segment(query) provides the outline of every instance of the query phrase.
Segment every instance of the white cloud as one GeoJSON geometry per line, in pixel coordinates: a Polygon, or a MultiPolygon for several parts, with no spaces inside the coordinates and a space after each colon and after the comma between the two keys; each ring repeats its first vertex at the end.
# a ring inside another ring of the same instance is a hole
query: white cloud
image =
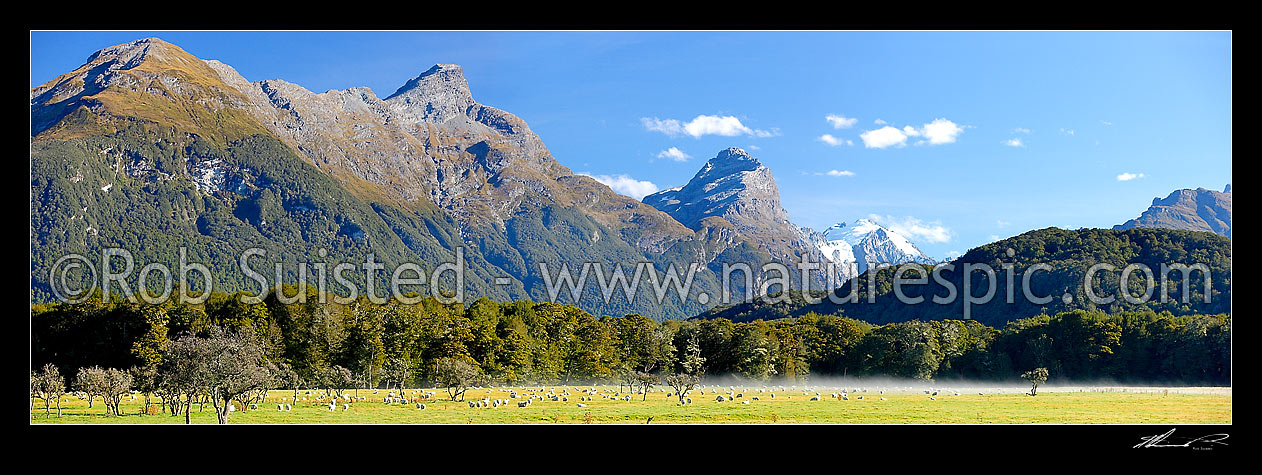
{"type": "Polygon", "coordinates": [[[902,235],[914,241],[919,241],[931,243],[938,243],[949,242],[954,233],[938,221],[926,222],[914,217],[909,216],[902,218],[870,214],[869,218],[894,232],[902,235]]]}
{"type": "Polygon", "coordinates": [[[760,150],[760,147],[751,144],[746,147],[748,150],[752,150],[755,151],[760,150]]]}
{"type": "Polygon", "coordinates": [[[874,123],[877,125],[884,125],[888,123],[882,119],[878,118],[874,120],[874,123]]]}
{"type": "Polygon", "coordinates": [[[1002,228],[1004,228],[1012,224],[1008,221],[998,220],[996,222],[997,227],[1002,228]]]}
{"type": "Polygon", "coordinates": [[[1129,181],[1135,179],[1141,178],[1145,177],[1143,173],[1133,174],[1128,172],[1117,175],[1116,179],[1119,181],[1129,181]]]}
{"type": "Polygon", "coordinates": [[[988,242],[995,242],[1001,239],[1001,236],[991,234],[988,238],[988,242]]]}
{"type": "Polygon", "coordinates": [[[1071,129],[1060,128],[1060,132],[1069,135],[1075,135],[1075,130],[1071,129]]]}
{"type": "Polygon", "coordinates": [[[1031,130],[1027,128],[1023,128],[1019,127],[1013,130],[1014,133],[1029,134],[1031,133],[1031,130]]]}
{"type": "Polygon", "coordinates": [[[639,200],[648,195],[659,191],[659,187],[649,181],[636,180],[626,174],[612,175],[592,175],[585,172],[579,172],[577,175],[588,176],[609,187],[619,193],[639,200]]]}
{"type": "Polygon", "coordinates": [[[1104,120],[1099,121],[1105,126],[1112,126],[1113,124],[1112,122],[1104,120]]]}
{"type": "Polygon", "coordinates": [[[729,136],[750,135],[758,137],[768,137],[780,135],[778,130],[774,129],[768,131],[753,129],[746,126],[737,118],[733,116],[699,115],[690,121],[684,123],[676,119],[641,118],[642,123],[648,131],[660,132],[672,137],[687,135],[697,138],[707,135],[729,136]]]}
{"type": "Polygon", "coordinates": [[[657,158],[668,158],[675,161],[683,162],[692,157],[675,147],[670,147],[669,149],[662,151],[657,154],[657,158]]]}
{"type": "Polygon", "coordinates": [[[1024,147],[1025,144],[1023,142],[1020,138],[1014,138],[1001,142],[1004,145],[1012,147],[1024,147]]]}
{"type": "Polygon", "coordinates": [[[947,260],[953,260],[963,255],[960,251],[953,250],[945,253],[944,255],[947,260]]]}
{"type": "Polygon", "coordinates": [[[821,141],[830,146],[838,146],[846,143],[846,140],[835,137],[830,134],[824,134],[817,139],[821,141]]]}
{"type": "Polygon", "coordinates": [[[934,145],[951,143],[955,142],[957,137],[964,132],[964,128],[945,118],[938,118],[928,124],[925,124],[922,130],[923,135],[929,140],[929,143],[934,145]]]}
{"type": "Polygon", "coordinates": [[[847,118],[841,115],[829,114],[825,119],[831,124],[834,129],[843,129],[851,127],[857,123],[857,119],[853,118],[847,118]]]}
{"type": "Polygon", "coordinates": [[[907,137],[902,130],[890,126],[886,126],[879,129],[866,131],[859,135],[866,148],[875,148],[882,149],[894,146],[905,146],[907,137]]]}
{"type": "Polygon", "coordinates": [[[944,118],[939,118],[919,128],[905,126],[901,129],[887,125],[879,129],[866,131],[860,134],[866,148],[887,148],[893,146],[901,147],[906,145],[908,137],[923,137],[924,140],[917,141],[916,145],[930,144],[935,145],[954,143],[959,135],[964,132],[964,127],[944,118]]]}

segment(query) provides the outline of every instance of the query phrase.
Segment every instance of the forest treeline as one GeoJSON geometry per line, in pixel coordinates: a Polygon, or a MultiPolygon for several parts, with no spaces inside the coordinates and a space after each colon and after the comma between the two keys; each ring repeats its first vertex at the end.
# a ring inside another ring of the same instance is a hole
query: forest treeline
{"type": "Polygon", "coordinates": [[[730,376],[753,381],[781,379],[800,381],[819,376],[880,376],[931,379],[1016,380],[1021,373],[1040,366],[1048,369],[1053,380],[1230,384],[1230,315],[1181,315],[1143,311],[1110,314],[1081,310],[1016,319],[996,329],[974,320],[917,320],[877,325],[842,316],[811,313],[798,317],[735,322],[725,319],[656,322],[638,315],[599,318],[570,305],[524,301],[500,303],[483,298],[469,304],[445,304],[428,297],[413,306],[391,300],[379,305],[362,298],[349,304],[320,303],[312,288],[305,303],[285,304],[274,294],[255,305],[243,304],[238,294],[214,294],[202,304],[147,304],[95,297],[79,304],[34,304],[31,319],[32,369],[52,362],[66,375],[88,367],[129,369],[158,366],[181,335],[204,335],[212,327],[250,336],[260,342],[265,360],[292,368],[297,376],[313,383],[332,368],[349,371],[358,387],[435,386],[440,361],[463,360],[492,384],[578,384],[619,381],[631,373],[667,375],[677,370],[688,348],[699,348],[705,376],[730,376]]]}

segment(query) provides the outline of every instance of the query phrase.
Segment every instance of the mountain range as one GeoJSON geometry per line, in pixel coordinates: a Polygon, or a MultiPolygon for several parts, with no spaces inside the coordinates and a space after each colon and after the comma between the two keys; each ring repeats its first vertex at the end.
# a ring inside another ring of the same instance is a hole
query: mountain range
{"type": "MultiPolygon", "coordinates": [[[[700,264],[688,298],[657,301],[649,291],[627,300],[619,291],[606,298],[594,274],[577,300],[564,290],[555,299],[598,315],[640,314],[657,320],[690,317],[710,308],[723,288],[724,266],[743,262],[755,270],[753,288],[761,287],[761,264],[778,261],[794,269],[799,261],[856,263],[860,274],[872,263],[933,262],[905,237],[868,219],[836,224],[822,232],[794,225],[783,207],[771,170],[742,148],[720,150],[685,184],[635,200],[562,165],[521,117],[476,101],[459,65],[437,63],[383,98],[364,86],[316,93],[280,79],[249,81],[224,62],[200,59],[161,39],[147,38],[99,50],[79,67],[30,90],[32,301],[52,300],[53,264],[69,253],[98,257],[104,248],[124,247],[141,263],[195,261],[211,269],[216,290],[260,292],[259,286],[238,270],[240,255],[250,247],[265,251],[251,267],[268,275],[277,264],[282,281],[298,282],[300,262],[359,263],[372,259],[390,269],[409,261],[428,269],[463,255],[465,302],[478,298],[547,300],[563,263],[577,281],[585,263],[601,265],[605,276],[618,265],[631,277],[635,263],[648,262],[660,274],[673,266],[683,280],[690,264],[700,264]],[[549,264],[547,279],[539,264],[549,264]]],[[[1225,214],[1219,197],[1179,191],[1124,227],[1175,223],[1230,234],[1230,191],[1226,193],[1225,214]]],[[[349,282],[361,289],[371,279],[380,290],[388,276],[348,272],[349,282]]],[[[747,287],[738,276],[728,283],[738,299],[747,287]]],[[[434,285],[449,290],[456,284],[449,273],[434,285]]],[[[816,272],[811,288],[822,289],[829,279],[816,272]]],[[[836,276],[843,280],[856,275],[843,265],[836,276]]],[[[785,276],[800,288],[800,272],[785,276]]]]}
{"type": "MultiPolygon", "coordinates": [[[[253,269],[268,269],[280,262],[284,281],[297,281],[297,263],[315,255],[357,264],[370,256],[390,268],[404,262],[436,263],[454,261],[458,247],[465,257],[465,298],[549,300],[548,286],[537,264],[548,263],[553,277],[564,262],[577,280],[583,263],[601,264],[606,275],[618,264],[630,275],[636,262],[649,261],[660,274],[673,265],[683,278],[690,263],[701,264],[690,298],[657,304],[642,291],[633,302],[616,293],[604,300],[594,277],[577,302],[562,291],[557,300],[597,314],[640,314],[658,319],[685,317],[706,309],[696,295],[718,296],[722,263],[796,262],[801,255],[823,258],[788,220],[769,170],[741,149],[724,150],[673,196],[686,199],[671,207],[660,193],[640,203],[560,164],[523,119],[475,100],[459,65],[438,64],[409,80],[384,99],[365,87],[315,93],[283,80],[248,81],[224,62],[200,59],[161,39],[147,38],[99,50],[80,67],[30,90],[32,153],[32,289],[35,300],[52,298],[48,274],[55,259],[73,252],[97,256],[104,247],[123,247],[144,262],[176,262],[179,255],[212,268],[218,291],[261,290],[236,270],[240,253],[253,246],[267,251],[253,269]]],[[[369,277],[347,274],[357,286],[369,277]]],[[[738,278],[733,291],[745,291],[738,278]]]]}

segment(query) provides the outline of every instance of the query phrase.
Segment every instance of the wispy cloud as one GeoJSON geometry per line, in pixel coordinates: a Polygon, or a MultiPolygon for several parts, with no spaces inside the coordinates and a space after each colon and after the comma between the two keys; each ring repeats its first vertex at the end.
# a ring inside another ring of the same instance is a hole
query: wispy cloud
{"type": "Polygon", "coordinates": [[[1000,228],[1004,228],[1010,225],[1011,225],[1011,223],[1007,221],[1001,220],[997,220],[996,222],[996,226],[1000,228]]]}
{"type": "Polygon", "coordinates": [[[835,137],[830,134],[824,134],[817,139],[823,142],[828,145],[832,146],[849,145],[853,145],[853,141],[851,140],[835,137]]]}
{"type": "Polygon", "coordinates": [[[1001,142],[1004,145],[1011,147],[1024,147],[1025,145],[1023,141],[1019,138],[1014,138],[1001,142]]]}
{"type": "Polygon", "coordinates": [[[1014,133],[1029,134],[1031,133],[1031,130],[1027,128],[1018,127],[1013,130],[1014,133]]]}
{"type": "Polygon", "coordinates": [[[1114,125],[1112,122],[1104,120],[1100,120],[1100,123],[1105,126],[1110,126],[1114,125]]]}
{"type": "Polygon", "coordinates": [[[819,176],[823,176],[844,177],[855,176],[854,172],[847,170],[838,170],[834,169],[826,172],[816,172],[812,175],[819,176]]]}
{"type": "Polygon", "coordinates": [[[874,124],[879,125],[884,125],[888,123],[885,120],[878,118],[874,120],[874,124]]]}
{"type": "Polygon", "coordinates": [[[691,156],[675,147],[670,147],[669,149],[661,151],[657,154],[657,158],[668,158],[675,161],[682,162],[687,161],[691,156]]]}
{"type": "Polygon", "coordinates": [[[625,174],[611,175],[592,175],[586,172],[579,172],[578,175],[591,177],[599,182],[608,186],[616,192],[639,200],[648,195],[659,191],[659,187],[651,182],[643,180],[637,180],[625,174]]]}
{"type": "Polygon", "coordinates": [[[921,241],[931,243],[942,243],[950,241],[954,233],[948,228],[942,225],[940,221],[927,222],[915,217],[908,216],[900,218],[892,216],[884,216],[870,213],[869,218],[894,232],[914,241],[921,241]]]}
{"type": "Polygon", "coordinates": [[[1075,135],[1076,131],[1073,129],[1069,129],[1061,128],[1060,131],[1061,133],[1069,135],[1075,135]]]}
{"type": "Polygon", "coordinates": [[[735,116],[699,115],[686,123],[676,119],[642,118],[641,121],[646,130],[663,133],[672,137],[688,135],[697,138],[707,135],[732,136],[749,135],[757,137],[769,137],[781,135],[776,128],[769,131],[753,129],[745,125],[735,116]]]}
{"type": "Polygon", "coordinates": [[[1134,174],[1127,172],[1116,176],[1117,181],[1128,181],[1144,177],[1143,173],[1134,174]]]}
{"type": "Polygon", "coordinates": [[[854,118],[848,118],[840,115],[832,114],[828,114],[825,118],[834,129],[845,129],[854,126],[858,120],[854,118]]]}

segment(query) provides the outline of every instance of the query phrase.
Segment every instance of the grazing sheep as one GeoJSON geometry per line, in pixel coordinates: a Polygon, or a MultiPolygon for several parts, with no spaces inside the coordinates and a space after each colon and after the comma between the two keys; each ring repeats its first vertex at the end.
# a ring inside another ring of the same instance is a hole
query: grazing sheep
{"type": "Polygon", "coordinates": [[[587,405],[582,403],[577,403],[576,407],[582,408],[587,407],[587,405]]]}
{"type": "Polygon", "coordinates": [[[750,402],[749,400],[745,400],[741,402],[741,404],[746,405],[750,404],[750,402]]]}
{"type": "Polygon", "coordinates": [[[349,403],[345,403],[341,406],[343,407],[343,411],[348,411],[350,407],[350,405],[349,403]]]}
{"type": "Polygon", "coordinates": [[[879,399],[883,401],[885,401],[888,399],[884,397],[880,397],[879,399]]]}
{"type": "Polygon", "coordinates": [[[818,396],[814,396],[810,398],[810,401],[820,401],[820,397],[818,396]]]}
{"type": "Polygon", "coordinates": [[[284,411],[284,404],[278,404],[278,411],[284,411]]]}
{"type": "Polygon", "coordinates": [[[422,410],[426,409],[426,405],[421,403],[416,403],[416,408],[420,410],[422,410]]]}

